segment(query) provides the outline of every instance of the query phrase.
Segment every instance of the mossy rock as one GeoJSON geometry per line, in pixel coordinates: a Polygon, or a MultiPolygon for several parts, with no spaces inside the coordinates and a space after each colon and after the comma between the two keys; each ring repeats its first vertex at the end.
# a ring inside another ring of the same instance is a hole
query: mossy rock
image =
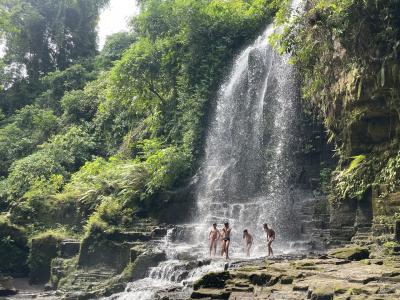
{"type": "Polygon", "coordinates": [[[222,288],[225,286],[225,282],[231,277],[229,273],[230,272],[225,271],[223,272],[215,272],[209,273],[205,275],[194,283],[194,290],[197,290],[201,288],[222,288]]]}
{"type": "Polygon", "coordinates": [[[201,288],[203,289],[194,290],[191,295],[191,299],[220,299],[218,300],[225,299],[229,299],[231,292],[221,289],[201,288]]]}
{"type": "Polygon", "coordinates": [[[0,220],[0,273],[4,275],[19,276],[26,276],[29,271],[27,263],[28,256],[29,252],[29,248],[27,244],[27,239],[24,230],[15,225],[12,224],[4,220],[0,220]]]}
{"type": "Polygon", "coordinates": [[[295,279],[291,276],[282,276],[280,280],[280,283],[283,284],[292,284],[294,280],[295,279]]]}
{"type": "Polygon", "coordinates": [[[51,261],[58,256],[59,247],[61,242],[64,238],[51,234],[45,234],[40,236],[33,238],[31,242],[31,249],[28,260],[29,262],[30,273],[29,275],[30,283],[35,284],[46,283],[50,278],[51,265],[51,261]]]}
{"type": "Polygon", "coordinates": [[[57,288],[60,281],[61,280],[73,272],[76,268],[77,261],[77,257],[71,258],[72,259],[67,259],[56,257],[58,258],[54,258],[51,262],[51,271],[50,282],[49,282],[52,288],[56,289],[57,288]]]}
{"type": "Polygon", "coordinates": [[[296,269],[299,270],[317,270],[317,266],[316,266],[315,262],[309,261],[298,261],[296,262],[290,264],[296,269]]]}
{"type": "Polygon", "coordinates": [[[367,248],[357,247],[343,247],[345,248],[340,248],[332,250],[329,253],[330,256],[340,259],[350,260],[357,261],[365,259],[368,259],[370,254],[369,250],[367,248]]]}
{"type": "Polygon", "coordinates": [[[334,298],[334,292],[333,288],[327,285],[325,286],[319,286],[314,288],[311,293],[311,300],[333,300],[334,298]]]}
{"type": "Polygon", "coordinates": [[[137,280],[146,277],[150,268],[152,268],[156,266],[161,262],[167,259],[166,255],[164,251],[146,251],[138,256],[133,264],[132,263],[131,271],[129,279],[132,280],[137,280]]]}
{"type": "Polygon", "coordinates": [[[106,265],[115,269],[121,273],[131,260],[131,251],[132,243],[127,242],[123,242],[113,239],[117,234],[104,231],[101,227],[93,227],[87,236],[82,241],[78,261],[78,266],[83,267],[94,267],[100,265],[106,265]]]}
{"type": "Polygon", "coordinates": [[[268,274],[261,272],[253,272],[249,277],[249,279],[252,284],[261,286],[265,285],[271,280],[272,276],[269,274],[268,274]]]}

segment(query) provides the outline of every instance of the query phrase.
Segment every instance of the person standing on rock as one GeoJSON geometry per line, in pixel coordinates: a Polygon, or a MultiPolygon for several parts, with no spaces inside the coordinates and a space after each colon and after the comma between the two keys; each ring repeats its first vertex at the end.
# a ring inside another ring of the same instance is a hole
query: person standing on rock
{"type": "Polygon", "coordinates": [[[271,245],[272,243],[275,239],[275,231],[273,229],[269,228],[267,223],[263,224],[264,231],[266,232],[267,236],[268,254],[268,256],[272,255],[272,256],[274,255],[273,252],[271,245]]]}
{"type": "Polygon", "coordinates": [[[218,229],[217,230],[217,225],[215,222],[212,226],[212,227],[209,234],[210,250],[210,256],[212,256],[212,251],[214,256],[216,255],[216,252],[217,242],[220,237],[220,233],[218,229]]]}
{"type": "Polygon", "coordinates": [[[253,238],[251,234],[249,233],[247,229],[246,228],[243,232],[243,238],[245,241],[245,246],[247,257],[251,256],[250,255],[250,250],[253,242],[253,238]]]}
{"type": "Polygon", "coordinates": [[[222,256],[225,251],[225,258],[228,259],[229,259],[229,248],[230,242],[231,228],[229,228],[229,223],[227,222],[225,223],[224,224],[224,228],[222,229],[223,233],[223,243],[222,256]]]}

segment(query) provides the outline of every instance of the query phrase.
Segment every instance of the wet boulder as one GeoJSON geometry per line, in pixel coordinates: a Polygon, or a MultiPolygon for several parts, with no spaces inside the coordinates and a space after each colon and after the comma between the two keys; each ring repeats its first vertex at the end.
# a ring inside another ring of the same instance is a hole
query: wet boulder
{"type": "Polygon", "coordinates": [[[131,276],[129,276],[131,280],[137,280],[143,278],[147,275],[149,268],[157,266],[162,261],[166,260],[166,256],[165,252],[161,251],[154,251],[148,250],[138,256],[133,263],[131,268],[130,275],[131,276]]]}
{"type": "Polygon", "coordinates": [[[230,279],[230,275],[229,272],[225,271],[223,272],[215,272],[209,273],[205,275],[194,283],[193,287],[195,291],[196,290],[203,288],[222,288],[225,286],[225,282],[229,279],[230,279]]]}
{"type": "Polygon", "coordinates": [[[137,258],[147,250],[143,244],[135,244],[130,250],[130,262],[133,263],[134,263],[137,258]]]}
{"type": "Polygon", "coordinates": [[[151,233],[151,237],[154,238],[162,238],[166,236],[167,234],[167,230],[168,232],[167,228],[158,227],[154,229],[153,229],[151,233]]]}

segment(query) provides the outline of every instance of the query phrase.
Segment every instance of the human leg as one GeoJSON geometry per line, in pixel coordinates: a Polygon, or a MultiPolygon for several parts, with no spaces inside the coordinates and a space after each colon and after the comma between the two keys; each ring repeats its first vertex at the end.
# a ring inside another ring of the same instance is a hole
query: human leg
{"type": "Polygon", "coordinates": [[[216,239],[214,243],[213,251],[214,257],[216,255],[217,241],[216,239]]]}
{"type": "Polygon", "coordinates": [[[248,243],[246,247],[247,256],[249,257],[250,255],[250,251],[252,244],[253,243],[248,243]]]}
{"type": "Polygon", "coordinates": [[[226,240],[228,241],[225,241],[225,251],[226,259],[229,259],[229,250],[230,240],[226,240]]]}
{"type": "Polygon", "coordinates": [[[273,255],[273,251],[271,246],[272,242],[272,241],[271,239],[268,243],[268,256],[273,255]]]}

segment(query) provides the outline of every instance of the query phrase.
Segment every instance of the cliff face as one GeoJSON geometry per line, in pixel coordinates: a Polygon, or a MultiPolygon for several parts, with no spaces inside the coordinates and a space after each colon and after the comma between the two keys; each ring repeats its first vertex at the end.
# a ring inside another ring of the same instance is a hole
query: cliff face
{"type": "Polygon", "coordinates": [[[302,89],[305,102],[313,107],[313,111],[323,123],[328,133],[328,140],[334,148],[337,163],[330,173],[331,179],[327,189],[331,205],[331,234],[347,240],[359,230],[360,234],[372,225],[377,234],[394,232],[394,224],[398,217],[399,207],[397,192],[400,186],[399,139],[399,82],[400,78],[398,50],[400,37],[400,5],[395,1],[324,1],[312,0],[307,2],[305,14],[297,18],[285,31],[282,37],[282,47],[291,53],[302,77],[302,89]]]}

